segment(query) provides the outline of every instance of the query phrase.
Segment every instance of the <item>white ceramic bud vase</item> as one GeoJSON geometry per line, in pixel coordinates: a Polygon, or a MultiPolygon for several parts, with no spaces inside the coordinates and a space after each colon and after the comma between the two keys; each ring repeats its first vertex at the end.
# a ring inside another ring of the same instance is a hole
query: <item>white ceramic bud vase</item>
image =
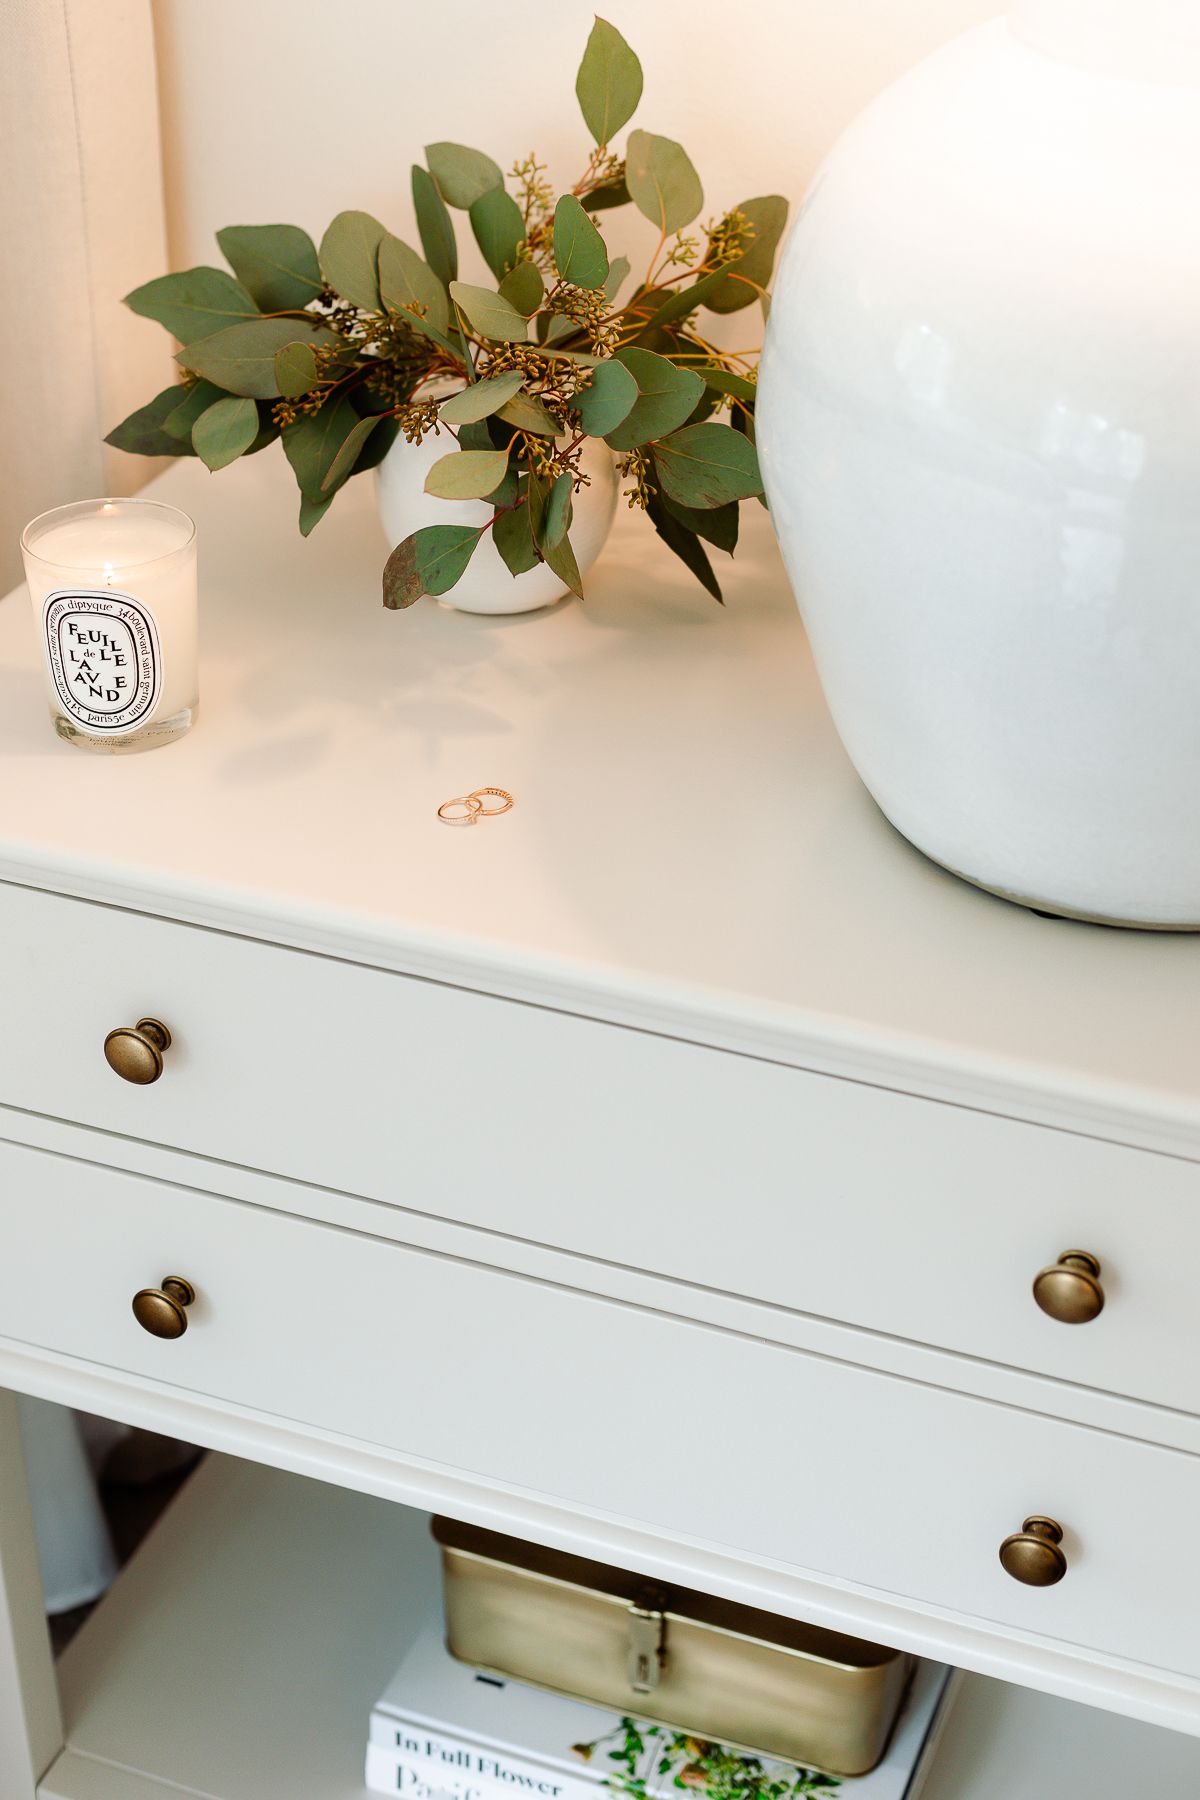
{"type": "MultiPolygon", "coordinates": [[[[391,549],[419,528],[441,524],[485,524],[496,509],[487,501],[447,501],[425,494],[424,483],[434,462],[454,450],[454,440],[444,432],[427,436],[419,446],[397,437],[377,470],[377,498],[381,518],[391,549]]],[[[444,597],[445,603],[461,611],[486,614],[517,614],[545,607],[561,599],[568,590],[546,563],[513,577],[488,532],[482,538],[463,577],[444,597]]],[[[613,455],[602,441],[588,438],[583,448],[581,469],[591,480],[575,494],[569,538],[583,578],[594,565],[610,533],[617,501],[618,483],[613,455]]]]}
{"type": "Polygon", "coordinates": [[[843,137],[815,181],[781,262],[758,393],[759,446],[770,505],[831,709],[849,755],[886,816],[926,854],[979,885],[1040,908],[1117,923],[1188,929],[1200,920],[1200,0],[1025,0],[1008,15],[947,45],[880,97],[843,137]]]}

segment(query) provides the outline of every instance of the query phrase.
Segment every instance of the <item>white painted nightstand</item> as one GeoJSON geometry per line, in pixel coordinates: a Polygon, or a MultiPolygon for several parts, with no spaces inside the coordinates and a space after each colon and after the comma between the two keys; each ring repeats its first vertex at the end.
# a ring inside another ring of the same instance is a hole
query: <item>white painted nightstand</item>
{"type": "Polygon", "coordinates": [[[1075,1791],[1106,1800],[1133,1780],[1199,1787],[1200,1698],[1200,1365],[1194,1270],[1200,1265],[1200,943],[1046,921],[970,890],[921,860],[877,815],[832,736],[765,522],[755,518],[719,612],[637,532],[619,531],[584,607],[491,622],[432,605],[388,616],[376,601],[383,544],[361,486],[302,544],[286,469],[264,457],[213,484],[195,462],[154,486],[199,520],[204,629],[200,726],[180,744],[136,758],[89,757],[52,737],[23,595],[0,607],[0,1382],[208,1444],[261,1466],[214,1462],[66,1657],[61,1711],[47,1660],[11,1401],[0,1412],[0,1797],[150,1800],[179,1789],[229,1800],[356,1796],[364,1711],[402,1649],[402,1597],[388,1592],[389,1500],[474,1520],[949,1660],[1037,1692],[968,1681],[935,1800],[1030,1792],[1068,1746],[1075,1791]],[[999,1545],[1039,1513],[1061,1522],[1065,1579],[1029,1587],[1001,1567],[999,1545]],[[122,1081],[101,1054],[107,1033],[151,1017],[170,1029],[160,1080],[122,1081]],[[514,792],[512,813],[464,831],[438,824],[438,803],[486,783],[514,792]],[[1060,1323],[1033,1301],[1033,1276],[1073,1249],[1058,1305],[1105,1305],[1088,1323],[1060,1323]],[[141,1330],[130,1301],[172,1277],[156,1307],[175,1339],[141,1330]],[[308,1704],[270,1712],[289,1682],[308,1704]]]}

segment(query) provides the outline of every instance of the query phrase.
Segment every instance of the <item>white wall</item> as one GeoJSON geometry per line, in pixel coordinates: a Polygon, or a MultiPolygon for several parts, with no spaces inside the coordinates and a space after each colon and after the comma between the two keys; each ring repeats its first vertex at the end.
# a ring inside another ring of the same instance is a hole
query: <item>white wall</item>
{"type": "MultiPolygon", "coordinates": [[[[175,266],[220,260],[211,236],[221,224],[289,220],[317,233],[345,206],[371,210],[400,235],[412,235],[408,169],[428,140],[453,139],[487,150],[505,167],[536,145],[558,175],[572,178],[589,145],[574,99],[574,76],[596,6],[585,0],[319,0],[155,0],[171,255],[175,266]]],[[[683,141],[700,170],[712,210],[764,191],[781,191],[795,202],[838,130],[882,87],[941,41],[1003,9],[1004,0],[647,0],[597,0],[641,56],[647,83],[636,123],[683,141]]]]}

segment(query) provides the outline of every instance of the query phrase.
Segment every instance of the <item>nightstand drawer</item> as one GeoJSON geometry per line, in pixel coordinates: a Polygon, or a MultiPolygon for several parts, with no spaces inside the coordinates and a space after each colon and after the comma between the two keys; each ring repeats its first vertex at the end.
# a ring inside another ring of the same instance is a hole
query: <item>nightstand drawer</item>
{"type": "Polygon", "coordinates": [[[392,1449],[400,1454],[741,1553],[1173,1670],[1200,1674],[1200,1563],[1193,1546],[1200,1509],[1200,1459],[451,1259],[55,1156],[11,1147],[0,1150],[0,1330],[8,1337],[392,1449]],[[999,1566],[998,1545],[1032,1513],[1048,1513],[1064,1525],[1068,1573],[1056,1587],[1024,1588],[999,1566]],[[167,1342],[140,1329],[130,1308],[134,1292],[174,1273],[195,1286],[184,1335],[167,1342]]]}
{"type": "Polygon", "coordinates": [[[9,1027],[0,1043],[0,1101],[725,1291],[1200,1413],[1200,1319],[1192,1299],[1200,1256],[1200,1170],[1197,1165],[319,956],[0,884],[0,979],[9,1027]],[[1107,1304],[1087,1325],[1057,1323],[1035,1306],[1030,1287],[1037,1270],[1076,1247],[1098,1258],[1107,1304]],[[173,1033],[161,1079],[142,1087],[118,1078],[103,1058],[105,1034],[144,1015],[161,1018],[173,1033]]]}

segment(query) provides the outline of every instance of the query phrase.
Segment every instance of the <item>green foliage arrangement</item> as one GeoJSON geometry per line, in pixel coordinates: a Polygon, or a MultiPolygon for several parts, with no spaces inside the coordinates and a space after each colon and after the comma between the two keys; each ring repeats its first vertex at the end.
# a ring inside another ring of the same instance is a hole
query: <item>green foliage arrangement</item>
{"type": "Polygon", "coordinates": [[[606,1777],[606,1785],[637,1800],[652,1800],[667,1789],[693,1790],[699,1800],[817,1800],[832,1800],[840,1780],[808,1769],[765,1765],[760,1758],[643,1720],[623,1717],[615,1731],[593,1743],[574,1745],[575,1753],[589,1762],[600,1749],[615,1767],[606,1777]]]}
{"type": "Polygon", "coordinates": [[[447,523],[418,530],[395,549],[384,571],[384,604],[394,608],[452,589],[487,530],[514,577],[544,560],[572,592],[583,595],[570,537],[573,497],[588,480],[580,464],[586,439],[601,438],[617,456],[627,498],[718,601],[722,594],[705,545],[734,552],[741,502],[763,493],[754,443],[756,352],[719,350],[696,322],[702,311],[725,315],[760,301],[763,308],[788,205],[779,195],[752,198],[696,230],[704,192],[681,145],[640,129],[629,132],[623,157],[611,147],[638,107],[644,81],[639,60],[615,27],[597,17],[578,72],[575,92],[595,146],[571,191],[557,195],[535,155],[515,164],[507,184],[498,163],[479,151],[445,141],[426,147],[427,165],[412,169],[412,192],[423,256],[364,211],[341,212],[316,245],[292,225],[229,226],[216,234],[230,271],[204,266],[154,279],[125,298],[130,308],[163,324],[179,342],[183,384],[170,386],[108,434],[109,444],[144,455],[197,455],[216,471],[280,438],[300,489],[300,530],[311,532],[347,479],[378,464],[400,431],[411,443],[443,431],[454,444],[427,475],[426,491],[447,499],[490,499],[493,515],[482,527],[447,523]],[[659,236],[646,273],[623,299],[630,261],[610,256],[600,221],[628,203],[651,221],[659,236]],[[460,281],[452,209],[465,212],[495,286],[460,281]]]}

